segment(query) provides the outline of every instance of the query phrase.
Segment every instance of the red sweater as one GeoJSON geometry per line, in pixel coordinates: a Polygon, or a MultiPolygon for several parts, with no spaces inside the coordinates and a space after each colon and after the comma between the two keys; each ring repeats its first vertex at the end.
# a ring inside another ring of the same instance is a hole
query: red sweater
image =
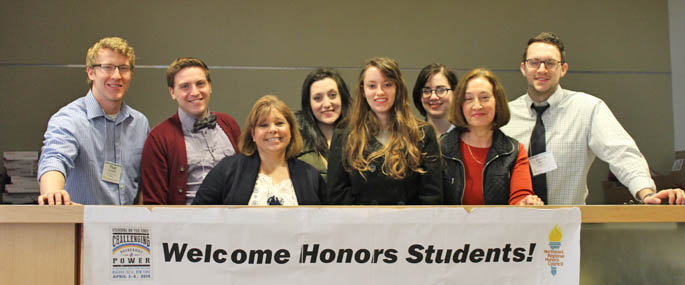
{"type": "MultiPolygon", "coordinates": [[[[151,130],[145,142],[142,153],[141,166],[141,181],[139,186],[144,204],[156,204],[185,205],[187,186],[187,174],[188,168],[186,148],[181,123],[177,113],[161,123],[151,130]]],[[[240,128],[234,119],[227,114],[211,112],[217,115],[217,122],[229,139],[236,153],[240,153],[237,146],[240,133],[240,128]]]]}
{"type": "MultiPolygon", "coordinates": [[[[483,172],[484,164],[489,148],[480,148],[467,145],[460,139],[460,150],[464,159],[465,172],[466,178],[463,200],[463,205],[484,205],[482,176],[483,172]]],[[[516,205],[528,195],[535,195],[532,189],[532,184],[531,180],[527,153],[523,145],[519,143],[519,153],[513,170],[511,174],[509,205],[516,205]]]]}

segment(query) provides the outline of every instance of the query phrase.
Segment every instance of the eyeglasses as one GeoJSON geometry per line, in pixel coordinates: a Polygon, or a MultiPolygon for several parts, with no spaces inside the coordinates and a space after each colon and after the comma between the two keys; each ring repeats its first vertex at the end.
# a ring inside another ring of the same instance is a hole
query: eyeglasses
{"type": "Polygon", "coordinates": [[[553,59],[544,60],[532,59],[528,59],[525,61],[528,68],[537,69],[541,66],[540,65],[544,63],[545,67],[549,70],[554,70],[560,63],[561,62],[553,59]]]}
{"type": "Polygon", "coordinates": [[[90,67],[99,67],[105,72],[109,74],[115,73],[113,72],[117,69],[118,69],[120,74],[125,74],[129,73],[132,69],[133,68],[129,65],[122,65],[102,64],[95,64],[90,67]]]}
{"type": "Polygon", "coordinates": [[[442,97],[446,95],[448,91],[452,90],[452,89],[444,87],[439,87],[435,89],[431,89],[426,87],[422,89],[422,93],[423,97],[430,97],[434,91],[438,97],[442,97]]]}

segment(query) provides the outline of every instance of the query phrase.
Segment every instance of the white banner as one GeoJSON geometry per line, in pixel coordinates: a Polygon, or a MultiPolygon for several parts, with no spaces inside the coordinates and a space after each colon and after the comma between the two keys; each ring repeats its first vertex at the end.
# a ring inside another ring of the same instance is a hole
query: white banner
{"type": "Polygon", "coordinates": [[[391,284],[579,284],[581,215],[578,207],[549,210],[511,207],[476,208],[469,214],[463,208],[451,207],[372,208],[362,207],[337,208],[279,207],[239,208],[162,208],[95,206],[85,206],[82,273],[84,284],[391,284]]]}

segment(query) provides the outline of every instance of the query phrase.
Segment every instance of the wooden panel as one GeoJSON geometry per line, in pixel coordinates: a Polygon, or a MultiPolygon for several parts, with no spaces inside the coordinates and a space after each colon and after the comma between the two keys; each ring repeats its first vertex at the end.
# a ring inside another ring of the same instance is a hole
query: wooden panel
{"type": "Polygon", "coordinates": [[[685,222],[685,206],[651,205],[634,205],[618,206],[598,205],[582,206],[582,223],[654,223],[677,222],[685,222]]]}
{"type": "MultiPolygon", "coordinates": [[[[583,206],[552,206],[532,207],[542,209],[550,209],[572,207],[576,207],[580,208],[582,215],[582,223],[667,223],[671,222],[680,223],[685,222],[685,206],[651,205],[587,205],[583,206]]],[[[83,206],[7,206],[0,206],[0,223],[82,223],[83,219],[83,206]]],[[[510,207],[508,206],[462,206],[468,211],[480,207],[510,207]]],[[[156,207],[171,207],[169,206],[144,206],[150,209],[156,207]]],[[[194,207],[222,207],[220,206],[191,206],[194,207]]],[[[362,206],[337,206],[340,207],[364,207],[362,206]]],[[[440,207],[462,207],[460,206],[437,206],[440,207]]],[[[172,206],[175,207],[192,207],[190,206],[172,206]]],[[[322,207],[320,206],[302,206],[305,207],[322,207]]],[[[230,206],[233,207],[248,207],[246,206],[230,206]]],[[[139,207],[137,206],[125,206],[128,207],[139,207]]]]}
{"type": "Polygon", "coordinates": [[[75,224],[0,224],[0,273],[2,284],[53,284],[57,285],[66,284],[71,285],[75,284],[75,224]]]}
{"type": "Polygon", "coordinates": [[[0,224],[5,223],[55,223],[59,224],[64,223],[68,223],[73,224],[82,223],[83,219],[83,206],[47,206],[25,205],[0,205],[0,224]]]}

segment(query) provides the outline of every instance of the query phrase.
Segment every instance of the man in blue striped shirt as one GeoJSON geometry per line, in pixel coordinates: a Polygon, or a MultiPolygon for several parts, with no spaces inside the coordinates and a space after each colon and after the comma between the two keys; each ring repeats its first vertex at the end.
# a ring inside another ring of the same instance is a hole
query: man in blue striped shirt
{"type": "Polygon", "coordinates": [[[140,158],[145,139],[149,130],[148,120],[143,114],[126,105],[123,100],[128,90],[134,70],[135,56],[133,48],[123,39],[115,37],[101,39],[89,49],[86,58],[86,70],[90,89],[86,96],[77,99],[61,109],[49,119],[39,164],[38,176],[41,194],[38,199],[39,204],[57,205],[78,203],[85,204],[108,204],[112,205],[133,204],[137,191],[140,172],[140,158]]]}

